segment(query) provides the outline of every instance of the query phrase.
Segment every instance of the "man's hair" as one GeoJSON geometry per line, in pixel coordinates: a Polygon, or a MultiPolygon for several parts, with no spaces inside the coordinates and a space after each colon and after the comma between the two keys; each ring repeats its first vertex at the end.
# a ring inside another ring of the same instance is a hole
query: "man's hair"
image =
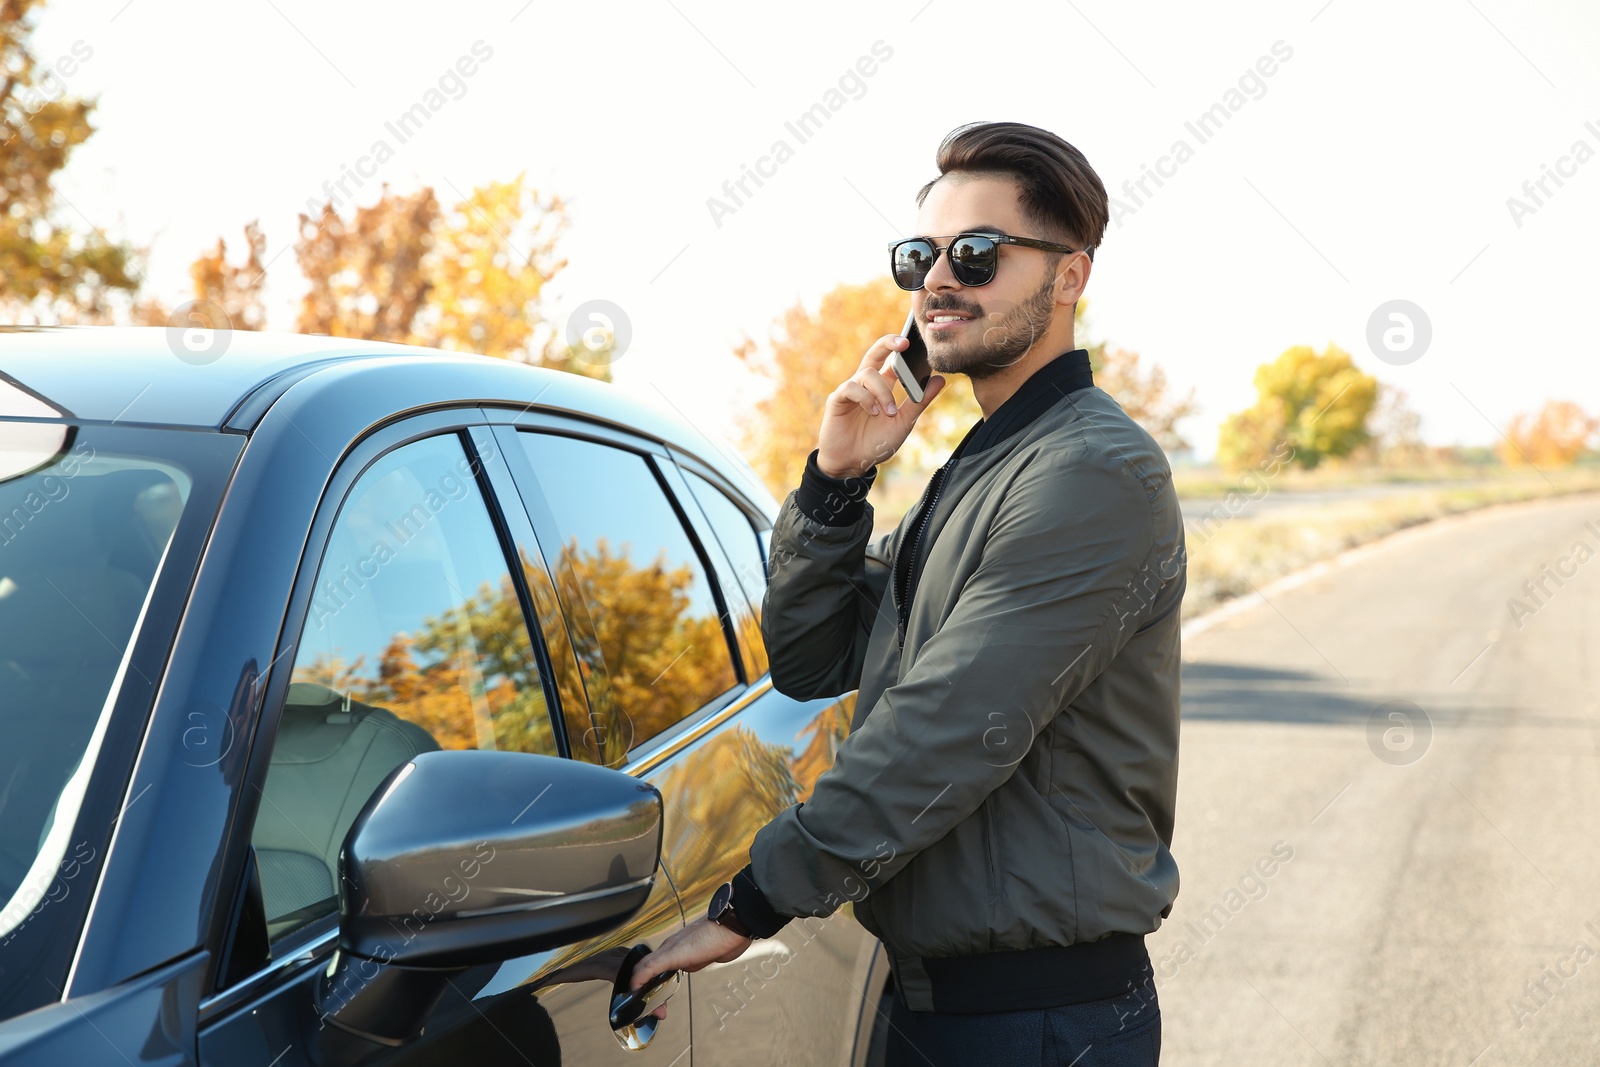
{"type": "MultiPolygon", "coordinates": [[[[1108,196],[1102,181],[1079,150],[1054,133],[1017,122],[975,122],[954,129],[941,141],[936,158],[941,177],[953,173],[1010,177],[1020,185],[1020,204],[1027,218],[1041,229],[1041,238],[1087,250],[1091,261],[1109,220],[1108,196]]],[[[916,196],[919,207],[938,178],[925,184],[916,196]]]]}

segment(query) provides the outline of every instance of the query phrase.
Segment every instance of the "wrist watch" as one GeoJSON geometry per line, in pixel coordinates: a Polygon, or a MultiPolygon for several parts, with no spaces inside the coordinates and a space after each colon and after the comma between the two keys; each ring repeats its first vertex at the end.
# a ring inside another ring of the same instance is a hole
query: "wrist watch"
{"type": "Polygon", "coordinates": [[[737,916],[732,905],[733,883],[729,881],[721,885],[713,896],[707,912],[708,920],[722,925],[743,937],[753,939],[754,935],[737,916]]]}

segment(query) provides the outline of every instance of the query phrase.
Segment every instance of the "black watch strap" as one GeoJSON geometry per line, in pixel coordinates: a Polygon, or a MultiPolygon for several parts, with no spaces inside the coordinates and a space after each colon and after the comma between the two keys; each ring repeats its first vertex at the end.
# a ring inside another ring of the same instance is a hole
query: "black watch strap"
{"type": "Polygon", "coordinates": [[[712,921],[724,926],[743,937],[754,938],[753,934],[740,919],[732,902],[733,887],[731,881],[720,887],[714,897],[708,910],[708,918],[712,921]]]}

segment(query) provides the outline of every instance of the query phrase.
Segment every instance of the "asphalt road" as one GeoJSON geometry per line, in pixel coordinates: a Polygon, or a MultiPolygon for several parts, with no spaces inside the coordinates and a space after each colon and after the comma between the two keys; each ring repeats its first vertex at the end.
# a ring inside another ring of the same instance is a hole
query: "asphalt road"
{"type": "Polygon", "coordinates": [[[1471,1064],[1600,1064],[1600,496],[1493,509],[1405,532],[1360,557],[1185,638],[1179,804],[1174,846],[1182,883],[1173,913],[1148,943],[1157,968],[1165,1065],[1471,1064]],[[1571,574],[1534,599],[1521,588],[1547,565],[1571,574]],[[1532,612],[1516,621],[1507,603],[1515,596],[1532,612]]]}

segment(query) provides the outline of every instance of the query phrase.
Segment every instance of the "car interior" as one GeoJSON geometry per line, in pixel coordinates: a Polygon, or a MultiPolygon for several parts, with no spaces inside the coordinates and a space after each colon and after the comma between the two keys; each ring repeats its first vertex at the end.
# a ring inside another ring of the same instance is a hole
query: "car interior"
{"type": "Polygon", "coordinates": [[[419,754],[441,748],[427,730],[384,709],[352,700],[348,695],[316,682],[291,683],[274,747],[253,836],[270,936],[276,937],[336,908],[337,855],[347,831],[379,783],[396,767],[419,754]]]}

